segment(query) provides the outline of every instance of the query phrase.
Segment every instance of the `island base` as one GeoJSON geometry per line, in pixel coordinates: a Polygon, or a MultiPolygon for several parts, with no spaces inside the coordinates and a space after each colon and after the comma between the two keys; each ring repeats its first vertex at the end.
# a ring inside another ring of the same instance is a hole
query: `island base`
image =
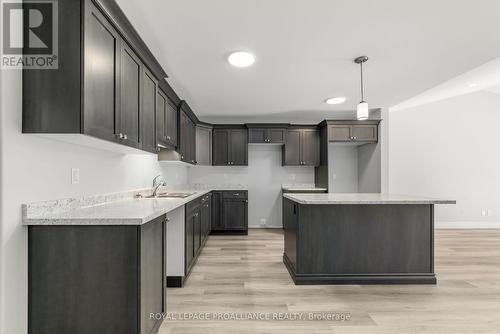
{"type": "Polygon", "coordinates": [[[283,256],[283,261],[295,285],[381,285],[404,284],[437,284],[437,280],[434,274],[381,274],[328,274],[324,275],[308,274],[299,274],[295,273],[294,269],[285,253],[283,256]]]}

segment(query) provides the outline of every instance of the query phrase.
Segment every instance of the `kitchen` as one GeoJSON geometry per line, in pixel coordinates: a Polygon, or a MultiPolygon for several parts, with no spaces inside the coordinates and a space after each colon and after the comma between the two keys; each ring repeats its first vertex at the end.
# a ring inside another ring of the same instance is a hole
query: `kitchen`
{"type": "MultiPolygon", "coordinates": [[[[224,73],[234,77],[223,85],[235,85],[234,95],[227,103],[241,100],[242,110],[231,113],[231,106],[220,113],[204,110],[203,103],[215,88],[207,86],[207,92],[196,94],[200,86],[186,86],[182,80],[192,80],[189,70],[185,79],[169,66],[130,2],[109,0],[58,2],[59,61],[57,70],[23,69],[21,78],[9,73],[2,80],[2,97],[7,86],[18,87],[21,99],[2,106],[19,112],[1,123],[13,126],[1,132],[13,146],[3,144],[2,211],[6,208],[19,224],[2,227],[2,234],[17,245],[10,249],[26,261],[17,284],[24,286],[12,309],[26,309],[24,320],[11,325],[11,333],[167,332],[183,327],[182,321],[170,321],[150,314],[170,315],[175,312],[212,310],[205,303],[218,299],[222,311],[319,310],[321,305],[330,309],[342,295],[341,285],[369,290],[371,285],[381,285],[380,294],[390,294],[393,285],[417,286],[423,295],[440,284],[439,270],[435,268],[435,220],[459,203],[451,193],[391,193],[389,174],[390,115],[385,105],[364,92],[376,86],[369,66],[377,66],[377,59],[358,53],[340,62],[353,92],[347,100],[332,90],[316,111],[306,112],[297,99],[297,109],[287,108],[285,113],[275,104],[271,112],[255,112],[240,87],[244,92],[265,60],[249,52],[219,53],[224,73]],[[271,299],[247,304],[241,295],[259,296],[268,288],[280,302],[276,306],[271,299]],[[324,292],[332,298],[332,304],[318,296],[321,302],[316,306],[300,291],[324,292]],[[24,190],[14,185],[17,180],[30,184],[24,190]],[[59,179],[70,172],[63,185],[59,179]]],[[[352,308],[353,323],[367,326],[376,318],[352,308]]],[[[186,322],[190,332],[210,323],[186,322]]],[[[213,323],[221,332],[236,324],[213,323]]],[[[323,330],[329,323],[308,324],[323,330]]]]}

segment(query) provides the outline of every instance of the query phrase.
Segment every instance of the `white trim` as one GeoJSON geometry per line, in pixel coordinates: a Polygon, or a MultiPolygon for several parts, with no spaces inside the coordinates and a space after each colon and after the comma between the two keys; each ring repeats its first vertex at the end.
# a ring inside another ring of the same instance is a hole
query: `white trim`
{"type": "Polygon", "coordinates": [[[445,222],[435,222],[435,228],[438,229],[491,229],[500,228],[500,221],[469,221],[449,222],[445,222]]]}

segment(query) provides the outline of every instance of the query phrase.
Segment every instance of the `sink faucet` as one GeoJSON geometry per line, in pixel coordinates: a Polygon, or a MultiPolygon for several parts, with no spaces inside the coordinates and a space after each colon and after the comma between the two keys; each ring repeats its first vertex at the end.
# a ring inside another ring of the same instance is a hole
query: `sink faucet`
{"type": "Polygon", "coordinates": [[[153,187],[154,189],[152,194],[151,197],[155,197],[158,189],[161,186],[165,186],[167,185],[166,182],[161,175],[160,173],[159,175],[155,176],[155,177],[153,180],[153,187]]]}

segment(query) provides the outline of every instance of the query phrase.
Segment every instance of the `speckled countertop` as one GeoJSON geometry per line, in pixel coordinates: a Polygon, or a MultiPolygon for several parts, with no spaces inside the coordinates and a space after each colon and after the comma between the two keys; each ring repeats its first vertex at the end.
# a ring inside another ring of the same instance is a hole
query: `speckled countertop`
{"type": "Polygon", "coordinates": [[[404,195],[377,193],[318,193],[306,194],[286,193],[282,196],[300,204],[456,204],[456,201],[440,199],[426,198],[404,195]]]}
{"type": "Polygon", "coordinates": [[[24,225],[141,225],[151,220],[178,208],[195,199],[215,190],[246,190],[246,186],[238,185],[197,185],[182,189],[162,189],[159,193],[167,191],[184,192],[194,192],[194,194],[185,198],[135,198],[135,194],[149,195],[152,189],[144,189],[119,193],[58,200],[27,204],[22,205],[24,225]]]}
{"type": "Polygon", "coordinates": [[[316,187],[314,184],[282,184],[282,190],[289,191],[316,191],[321,192],[321,191],[325,192],[328,190],[325,188],[316,187]]]}

